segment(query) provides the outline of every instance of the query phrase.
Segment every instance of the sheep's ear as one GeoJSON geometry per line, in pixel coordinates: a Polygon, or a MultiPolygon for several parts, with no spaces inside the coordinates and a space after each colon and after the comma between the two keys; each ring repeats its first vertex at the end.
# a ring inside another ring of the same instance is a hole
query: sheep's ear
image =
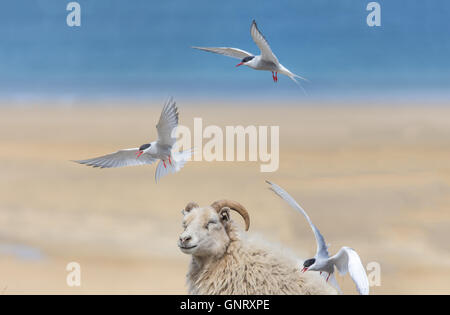
{"type": "Polygon", "coordinates": [[[185,215],[190,212],[193,208],[197,208],[199,207],[197,203],[193,202],[189,202],[186,206],[181,212],[184,216],[185,215]]]}
{"type": "Polygon", "coordinates": [[[220,219],[222,222],[226,222],[230,221],[230,208],[228,207],[224,207],[220,210],[219,215],[220,219]]]}

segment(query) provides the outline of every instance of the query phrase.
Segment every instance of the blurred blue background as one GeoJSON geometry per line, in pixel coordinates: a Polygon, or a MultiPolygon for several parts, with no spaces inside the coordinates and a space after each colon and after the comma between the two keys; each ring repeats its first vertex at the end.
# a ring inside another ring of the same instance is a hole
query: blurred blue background
{"type": "Polygon", "coordinates": [[[384,98],[433,99],[450,99],[450,1],[398,0],[378,1],[381,5],[381,27],[368,27],[366,23],[368,1],[354,0],[275,1],[251,0],[242,1],[178,0],[157,1],[139,0],[78,0],[81,7],[81,27],[69,27],[66,23],[68,0],[11,0],[1,2],[0,19],[0,100],[67,99],[143,99],[171,95],[198,98],[247,98],[346,99],[353,98],[376,99],[384,98]],[[308,96],[285,76],[277,84],[273,84],[270,72],[255,71],[245,67],[235,68],[236,60],[191,49],[191,45],[239,47],[254,53],[260,53],[248,34],[252,18],[256,21],[282,63],[293,72],[308,78],[311,82],[303,84],[308,96]]]}

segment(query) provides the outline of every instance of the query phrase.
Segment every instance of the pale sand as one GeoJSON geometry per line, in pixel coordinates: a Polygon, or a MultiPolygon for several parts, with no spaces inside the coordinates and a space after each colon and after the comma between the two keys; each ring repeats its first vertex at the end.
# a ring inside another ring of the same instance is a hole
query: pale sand
{"type": "MultiPolygon", "coordinates": [[[[413,106],[395,104],[364,107],[341,104],[257,108],[246,104],[232,105],[226,103],[201,106],[180,102],[181,124],[193,126],[193,117],[202,117],[204,125],[279,125],[281,142],[280,167],[276,173],[259,173],[259,162],[190,162],[180,173],[164,178],[157,186],[154,181],[154,166],[100,170],[78,165],[68,160],[87,158],[140,144],[156,137],[154,126],[159,116],[161,103],[123,108],[107,105],[57,108],[53,106],[45,107],[0,108],[0,293],[185,293],[185,275],[190,258],[177,250],[176,241],[181,230],[181,210],[191,199],[204,206],[217,199],[232,198],[244,204],[251,213],[251,231],[291,249],[304,259],[313,256],[315,249],[313,236],[303,217],[289,208],[267,188],[264,180],[269,179],[287,189],[305,208],[331,244],[330,251],[335,252],[345,245],[356,248],[365,263],[376,261],[381,264],[381,287],[372,287],[372,293],[450,293],[450,125],[450,108],[441,105],[413,106]],[[66,285],[66,264],[72,261],[80,262],[82,269],[82,287],[73,289],[66,285]],[[19,254],[11,254],[11,245],[28,246],[41,251],[43,259],[25,259],[19,254]]],[[[354,293],[353,281],[348,276],[338,279],[346,293],[354,293]]]]}

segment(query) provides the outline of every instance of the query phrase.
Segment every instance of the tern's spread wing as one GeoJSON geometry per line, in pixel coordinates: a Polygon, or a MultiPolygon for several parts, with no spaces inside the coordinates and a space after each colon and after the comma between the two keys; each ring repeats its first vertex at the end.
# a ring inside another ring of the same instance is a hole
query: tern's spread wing
{"type": "Polygon", "coordinates": [[[292,207],[301,213],[306,219],[310,225],[314,234],[316,239],[317,247],[316,258],[323,258],[328,259],[329,257],[327,246],[323,237],[320,232],[312,222],[307,214],[297,202],[283,189],[279,186],[268,181],[265,181],[270,185],[271,185],[270,189],[283,199],[292,207]]]}
{"type": "Polygon", "coordinates": [[[367,276],[363,265],[358,254],[352,249],[348,247],[342,247],[340,251],[335,255],[330,258],[330,261],[335,264],[340,274],[344,275],[348,271],[351,277],[355,283],[357,291],[362,295],[369,295],[369,284],[367,276]]]}
{"type": "Polygon", "coordinates": [[[165,105],[163,109],[158,123],[156,127],[158,134],[158,144],[171,147],[175,144],[176,140],[172,135],[173,130],[178,126],[178,110],[175,101],[171,98],[169,98],[165,105]]]}
{"type": "Polygon", "coordinates": [[[133,148],[131,149],[126,149],[117,151],[117,152],[94,158],[90,159],[74,161],[78,163],[83,164],[90,166],[102,168],[110,168],[130,166],[143,165],[148,164],[152,164],[156,159],[152,158],[149,154],[144,153],[139,157],[137,157],[137,153],[139,152],[139,148],[133,148]]]}
{"type": "Polygon", "coordinates": [[[254,41],[261,51],[261,55],[262,59],[273,62],[273,63],[278,64],[279,62],[277,58],[273,53],[267,41],[263,35],[259,30],[255,21],[256,20],[253,20],[250,32],[252,37],[254,41]]]}
{"type": "Polygon", "coordinates": [[[241,60],[245,58],[246,57],[253,56],[252,54],[243,50],[237,48],[225,47],[192,47],[192,48],[201,50],[205,51],[224,55],[230,57],[236,58],[241,60]]]}

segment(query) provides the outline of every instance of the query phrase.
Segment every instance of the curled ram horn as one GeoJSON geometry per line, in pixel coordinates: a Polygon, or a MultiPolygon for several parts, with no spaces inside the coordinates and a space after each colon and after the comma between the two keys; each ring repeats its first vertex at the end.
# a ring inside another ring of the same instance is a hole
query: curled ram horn
{"type": "Polygon", "coordinates": [[[219,200],[212,203],[211,206],[213,208],[219,213],[220,212],[222,208],[227,207],[239,213],[243,218],[245,222],[246,227],[245,230],[248,231],[250,224],[250,218],[248,213],[246,209],[239,203],[238,202],[226,199],[222,199],[224,200],[219,200]]]}

